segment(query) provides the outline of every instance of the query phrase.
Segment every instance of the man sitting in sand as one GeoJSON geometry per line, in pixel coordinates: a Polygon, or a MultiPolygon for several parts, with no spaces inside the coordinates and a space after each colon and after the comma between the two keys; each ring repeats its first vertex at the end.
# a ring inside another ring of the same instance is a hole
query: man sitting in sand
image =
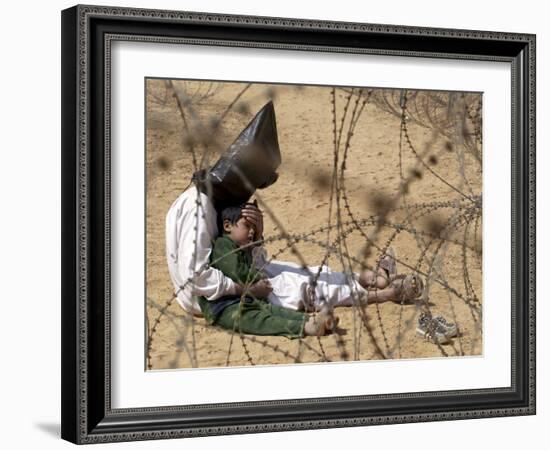
{"type": "Polygon", "coordinates": [[[271,304],[266,299],[268,295],[273,295],[271,286],[266,274],[254,266],[251,245],[255,237],[255,227],[242,214],[242,207],[228,207],[221,212],[222,234],[215,240],[210,258],[210,266],[215,268],[244,288],[243,295],[228,295],[209,302],[205,297],[199,297],[198,301],[203,315],[208,323],[217,325],[223,328],[248,334],[259,335],[285,336],[291,339],[310,335],[321,336],[333,329],[337,323],[328,309],[311,316],[305,313],[291,310],[271,304]]]}
{"type": "MultiPolygon", "coordinates": [[[[248,294],[264,298],[265,292],[253,291],[261,286],[252,285],[247,288],[208,264],[214,238],[218,235],[217,213],[228,206],[245,204],[257,189],[263,189],[273,184],[278,178],[276,171],[281,161],[273,104],[269,102],[265,105],[211,169],[197,171],[194,175],[192,185],[179,196],[169,209],[166,219],[166,252],[169,271],[179,304],[187,311],[196,315],[203,315],[197,297],[204,297],[209,303],[226,296],[240,296],[248,294]]],[[[262,260],[262,271],[268,275],[270,287],[279,294],[268,293],[267,298],[274,305],[294,310],[311,309],[319,311],[326,307],[350,306],[360,301],[382,301],[418,298],[422,288],[421,280],[416,276],[399,277],[395,273],[395,262],[390,256],[381,260],[379,271],[365,271],[359,276],[333,272],[327,266],[303,268],[293,263],[262,260]],[[319,276],[315,281],[315,275],[319,272],[319,276]]],[[[241,211],[242,217],[256,229],[255,241],[263,240],[263,215],[255,205],[247,204],[241,211]]]]}

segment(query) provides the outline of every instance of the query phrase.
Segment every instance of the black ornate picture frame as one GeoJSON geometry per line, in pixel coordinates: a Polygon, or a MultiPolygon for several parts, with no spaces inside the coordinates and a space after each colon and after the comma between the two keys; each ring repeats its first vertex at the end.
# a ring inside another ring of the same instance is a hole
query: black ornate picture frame
{"type": "Polygon", "coordinates": [[[535,35],[290,19],[90,6],[76,6],[62,12],[62,437],[76,444],[323,428],[535,414],[535,35]],[[110,205],[110,69],[111,43],[118,40],[152,42],[160,44],[182,42],[206,45],[237,46],[250,48],[331,52],[505,62],[511,65],[512,209],[510,213],[512,236],[511,386],[482,389],[315,398],[127,409],[113,409],[111,403],[111,332],[110,205]]]}

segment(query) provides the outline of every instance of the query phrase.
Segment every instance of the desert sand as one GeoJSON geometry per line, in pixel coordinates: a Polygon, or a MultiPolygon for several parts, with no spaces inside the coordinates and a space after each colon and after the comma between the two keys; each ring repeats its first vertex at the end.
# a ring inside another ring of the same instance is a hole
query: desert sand
{"type": "MultiPolygon", "coordinates": [[[[329,223],[331,179],[334,161],[334,122],[331,87],[173,81],[152,79],[147,81],[146,154],[147,175],[146,234],[146,281],[148,337],[146,359],[148,369],[305,363],[328,361],[469,356],[482,354],[481,207],[473,200],[481,198],[481,165],[472,148],[482,151],[475,123],[477,111],[470,109],[461,118],[464,129],[458,132],[448,125],[457,123],[459,114],[445,110],[445,105],[429,105],[435,96],[409,91],[407,116],[402,120],[399,108],[400,91],[363,90],[358,109],[368,95],[347,150],[344,178],[347,209],[340,190],[340,211],[333,198],[331,224],[338,224],[338,212],[345,229],[357,222],[389,211],[381,227],[367,221],[345,236],[346,254],[354,257],[353,270],[360,270],[359,260],[373,267],[388,239],[395,250],[400,274],[416,269],[426,281],[424,301],[408,304],[389,302],[360,307],[342,307],[334,310],[340,319],[339,329],[333,335],[292,340],[282,337],[259,337],[235,334],[206,324],[202,318],[192,318],[175,300],[165,258],[164,220],[170,205],[188,186],[197,162],[205,155],[204,165],[211,165],[269,99],[274,101],[282,160],[277,183],[267,189],[256,192],[264,207],[265,238],[277,236],[283,231],[291,235],[308,234],[310,239],[296,243],[297,252],[292,252],[281,238],[268,243],[265,248],[278,260],[319,265],[326,253],[327,231],[315,231],[329,223]],[[458,325],[460,333],[450,344],[437,345],[415,334],[418,316],[426,308],[458,325]],[[397,114],[392,114],[382,100],[392,99],[397,114]],[[365,259],[366,235],[374,240],[365,259]],[[469,209],[463,221],[453,222],[453,217],[469,209]],[[196,145],[195,155],[189,150],[192,140],[196,145]],[[466,133],[474,143],[463,143],[466,133]],[[183,118],[174,93],[179,95],[183,118]],[[275,225],[275,216],[285,229],[275,225]],[[438,113],[431,119],[426,111],[438,113]],[[408,180],[407,189],[403,189],[403,180],[408,180]],[[401,131],[404,119],[406,134],[401,131]]],[[[336,88],[336,130],[343,129],[339,157],[341,163],[358,90],[354,91],[342,126],[342,120],[350,88],[336,88]]],[[[334,270],[342,270],[341,254],[331,254],[327,264],[334,270]]],[[[334,226],[328,237],[333,244],[342,233],[334,226]]],[[[468,94],[469,104],[480,104],[473,94],[468,94]]],[[[436,98],[446,100],[445,93],[436,98]]]]}

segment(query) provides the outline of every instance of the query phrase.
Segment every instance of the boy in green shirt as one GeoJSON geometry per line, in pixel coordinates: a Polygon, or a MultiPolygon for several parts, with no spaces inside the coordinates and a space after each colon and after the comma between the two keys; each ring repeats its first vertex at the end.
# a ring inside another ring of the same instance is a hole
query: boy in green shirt
{"type": "Polygon", "coordinates": [[[303,312],[295,311],[270,304],[266,299],[272,290],[270,283],[262,272],[254,268],[250,243],[254,242],[255,227],[241,215],[242,207],[227,207],[220,213],[222,235],[215,240],[210,257],[210,264],[243,287],[243,295],[232,295],[209,301],[203,297],[199,297],[199,304],[204,316],[208,323],[217,325],[223,328],[247,334],[285,336],[289,338],[296,338],[308,335],[321,336],[333,329],[338,322],[329,311],[323,311],[311,316],[303,312]]]}

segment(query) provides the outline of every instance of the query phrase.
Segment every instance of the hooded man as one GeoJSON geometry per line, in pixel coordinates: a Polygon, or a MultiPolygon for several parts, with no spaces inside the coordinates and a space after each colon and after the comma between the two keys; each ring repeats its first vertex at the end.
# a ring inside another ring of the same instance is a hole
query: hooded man
{"type": "MultiPolygon", "coordinates": [[[[194,296],[202,296],[209,300],[215,300],[226,295],[241,295],[242,288],[218,270],[207,266],[213,239],[218,235],[217,212],[227,206],[244,204],[257,189],[263,189],[273,184],[278,176],[276,171],[281,161],[273,102],[268,102],[256,115],[211,169],[197,171],[193,176],[193,183],[171,206],[166,217],[166,252],[169,271],[177,296],[178,303],[186,310],[194,314],[201,314],[201,310],[194,296]]],[[[256,238],[261,238],[263,231],[263,220],[260,211],[251,205],[243,210],[243,216],[255,225],[257,232],[256,238]]]]}
{"type": "MultiPolygon", "coordinates": [[[[210,302],[225,296],[242,295],[243,287],[209,264],[212,243],[218,235],[219,225],[217,221],[218,212],[229,206],[237,206],[247,202],[256,189],[263,189],[273,184],[278,178],[276,171],[281,162],[273,103],[269,101],[257,114],[211,169],[197,171],[193,176],[193,184],[171,205],[166,218],[166,251],[169,270],[179,304],[191,314],[202,315],[196,297],[201,296],[210,302]]],[[[331,308],[337,306],[350,306],[368,293],[362,284],[372,284],[368,281],[361,283],[358,276],[332,271],[327,266],[303,268],[293,262],[267,261],[265,249],[258,247],[251,250],[259,267],[268,277],[268,283],[258,283],[248,288],[247,292],[255,297],[266,298],[275,306],[296,310],[313,308],[318,311],[323,310],[326,303],[331,308]],[[318,274],[314,283],[312,274],[318,274]]],[[[241,214],[254,225],[256,232],[255,241],[263,238],[263,218],[258,208],[252,205],[244,207],[241,214]]],[[[377,301],[393,300],[399,291],[392,287],[375,291],[377,301]]],[[[374,281],[376,288],[377,273],[365,271],[374,281]]],[[[383,280],[383,287],[389,283],[387,277],[383,280]]]]}

